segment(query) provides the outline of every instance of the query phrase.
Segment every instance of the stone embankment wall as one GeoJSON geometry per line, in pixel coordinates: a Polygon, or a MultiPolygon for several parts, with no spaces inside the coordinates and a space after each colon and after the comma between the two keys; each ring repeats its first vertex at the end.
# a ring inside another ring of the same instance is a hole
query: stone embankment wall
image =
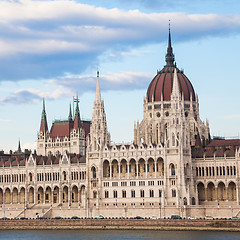
{"type": "Polygon", "coordinates": [[[67,219],[46,219],[42,220],[30,219],[28,220],[0,220],[0,229],[65,229],[138,229],[161,230],[202,230],[225,231],[240,231],[240,220],[161,220],[139,219],[81,219],[77,220],[67,219]]]}

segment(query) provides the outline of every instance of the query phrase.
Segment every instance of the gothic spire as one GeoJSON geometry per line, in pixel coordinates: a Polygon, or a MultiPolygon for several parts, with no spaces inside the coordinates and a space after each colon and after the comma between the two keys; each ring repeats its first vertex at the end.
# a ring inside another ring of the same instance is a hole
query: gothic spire
{"type": "Polygon", "coordinates": [[[166,62],[166,66],[173,67],[174,65],[174,59],[175,61],[173,51],[171,44],[171,38],[170,25],[170,21],[169,23],[169,35],[168,44],[167,53],[165,58],[166,62]]]}
{"type": "Polygon", "coordinates": [[[74,129],[75,129],[77,130],[81,128],[81,123],[80,114],[78,102],[79,102],[78,97],[77,95],[76,104],[75,114],[74,121],[74,129]]]}
{"type": "Polygon", "coordinates": [[[23,152],[21,150],[20,140],[19,138],[18,149],[18,153],[19,153],[23,152]]]}
{"type": "Polygon", "coordinates": [[[95,101],[101,101],[101,93],[100,89],[99,76],[99,71],[97,71],[97,77],[96,90],[95,101]]]}
{"type": "Polygon", "coordinates": [[[43,97],[43,104],[42,115],[41,119],[46,119],[45,105],[45,100],[43,97]]]}
{"type": "Polygon", "coordinates": [[[70,106],[68,120],[71,121],[72,121],[72,115],[71,104],[70,102],[70,106]]]}
{"type": "Polygon", "coordinates": [[[78,106],[79,99],[78,101],[78,97],[77,95],[76,106],[75,113],[75,117],[78,116],[80,116],[79,105],[78,106]]]}
{"type": "Polygon", "coordinates": [[[40,132],[43,132],[44,133],[48,131],[47,121],[45,107],[45,101],[43,98],[43,106],[41,118],[40,132]]]}

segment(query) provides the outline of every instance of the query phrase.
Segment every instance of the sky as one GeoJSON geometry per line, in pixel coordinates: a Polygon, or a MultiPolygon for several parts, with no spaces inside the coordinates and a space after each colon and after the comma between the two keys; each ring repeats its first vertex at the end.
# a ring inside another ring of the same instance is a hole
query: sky
{"type": "Polygon", "coordinates": [[[129,143],[133,140],[133,133],[134,121],[142,121],[143,109],[143,102],[148,86],[158,70],[162,69],[165,64],[165,56],[167,47],[169,18],[171,22],[172,45],[177,65],[190,80],[199,98],[200,106],[200,116],[203,121],[209,119],[211,136],[220,136],[228,138],[239,137],[240,131],[240,79],[239,75],[240,37],[240,0],[93,0],[0,0],[0,148],[7,152],[11,149],[16,150],[20,139],[22,148],[34,149],[36,147],[37,133],[39,131],[42,107],[42,99],[45,98],[48,124],[50,128],[52,122],[57,119],[66,119],[73,96],[78,96],[80,100],[81,119],[91,120],[96,81],[96,72],[100,70],[100,84],[106,112],[109,131],[113,142],[120,143],[124,142],[129,143]]]}

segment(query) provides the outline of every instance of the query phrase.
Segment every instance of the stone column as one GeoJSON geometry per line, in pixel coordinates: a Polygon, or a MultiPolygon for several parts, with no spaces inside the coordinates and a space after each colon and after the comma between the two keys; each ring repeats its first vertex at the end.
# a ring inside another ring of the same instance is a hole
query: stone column
{"type": "Polygon", "coordinates": [[[68,206],[72,205],[71,204],[71,190],[69,185],[68,192],[68,206]]]}
{"type": "Polygon", "coordinates": [[[59,204],[62,204],[62,190],[60,186],[59,189],[59,204]]]}
{"type": "Polygon", "coordinates": [[[148,176],[148,166],[147,168],[148,165],[146,160],[144,166],[146,173],[145,174],[147,179],[148,176]]]}
{"type": "Polygon", "coordinates": [[[157,176],[157,163],[158,162],[154,161],[155,169],[155,179],[157,176]]]}
{"type": "Polygon", "coordinates": [[[129,162],[127,162],[127,176],[129,180],[129,174],[130,176],[129,169],[129,162]]]}
{"type": "Polygon", "coordinates": [[[121,169],[120,165],[121,167],[121,161],[118,165],[119,177],[120,180],[121,173],[120,171],[121,169]]]}
{"type": "Polygon", "coordinates": [[[138,172],[139,168],[138,170],[139,164],[137,160],[136,163],[136,169],[137,179],[139,175],[139,170],[138,172]]]}
{"type": "Polygon", "coordinates": [[[110,161],[110,166],[109,164],[110,167],[110,171],[109,169],[110,175],[110,179],[112,179],[112,165],[110,161]]]}
{"type": "Polygon", "coordinates": [[[236,187],[236,197],[237,205],[239,205],[239,186],[237,182],[236,187]]]}

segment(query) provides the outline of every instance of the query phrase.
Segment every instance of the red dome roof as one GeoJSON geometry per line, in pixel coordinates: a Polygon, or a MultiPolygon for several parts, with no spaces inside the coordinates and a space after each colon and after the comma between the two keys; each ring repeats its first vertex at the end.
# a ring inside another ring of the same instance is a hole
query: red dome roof
{"type": "MultiPolygon", "coordinates": [[[[147,91],[147,101],[149,102],[156,101],[161,101],[161,96],[164,101],[170,101],[171,99],[171,94],[173,85],[173,81],[174,71],[175,67],[166,65],[153,79],[150,84],[147,91]]],[[[180,93],[184,95],[184,100],[189,101],[190,99],[191,94],[192,96],[192,100],[195,101],[195,93],[192,85],[188,78],[186,77],[184,73],[177,68],[177,73],[180,92],[180,93]]]]}
{"type": "Polygon", "coordinates": [[[174,63],[175,60],[172,47],[171,44],[171,40],[170,27],[169,29],[169,35],[167,52],[165,60],[166,60],[166,66],[159,72],[157,74],[153,79],[150,84],[148,88],[147,95],[147,100],[148,102],[157,101],[161,101],[161,97],[164,101],[170,101],[171,99],[171,94],[173,86],[173,79],[175,67],[177,70],[177,74],[180,92],[184,95],[184,100],[189,101],[190,101],[190,97],[192,94],[192,100],[195,101],[195,93],[192,85],[188,78],[184,75],[183,71],[179,70],[174,63]]]}

